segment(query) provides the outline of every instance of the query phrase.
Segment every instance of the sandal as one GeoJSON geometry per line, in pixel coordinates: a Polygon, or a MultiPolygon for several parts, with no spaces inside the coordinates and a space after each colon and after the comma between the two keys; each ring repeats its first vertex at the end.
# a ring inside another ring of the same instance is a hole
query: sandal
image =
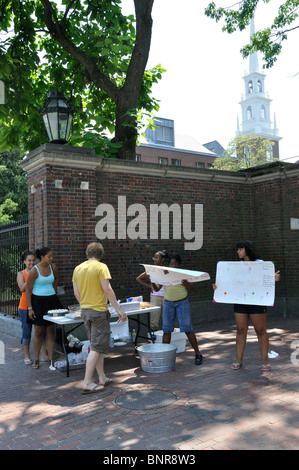
{"type": "Polygon", "coordinates": [[[236,362],[232,364],[231,369],[235,370],[239,370],[242,366],[242,363],[236,362]]]}
{"type": "Polygon", "coordinates": [[[98,385],[94,383],[95,384],[91,384],[90,388],[83,388],[81,392],[81,394],[85,395],[88,394],[96,393],[104,390],[105,389],[104,386],[98,385]]]}
{"type": "Polygon", "coordinates": [[[33,369],[39,369],[39,360],[34,360],[31,366],[33,369]]]}
{"type": "Polygon", "coordinates": [[[264,364],[266,365],[262,365],[261,368],[262,372],[267,372],[271,371],[271,366],[268,364],[264,364]]]}
{"type": "Polygon", "coordinates": [[[103,387],[107,387],[108,385],[112,383],[112,379],[107,378],[104,383],[99,382],[99,385],[103,387]]]}
{"type": "Polygon", "coordinates": [[[32,361],[29,357],[28,359],[24,359],[25,366],[26,365],[32,365],[32,361]]]}

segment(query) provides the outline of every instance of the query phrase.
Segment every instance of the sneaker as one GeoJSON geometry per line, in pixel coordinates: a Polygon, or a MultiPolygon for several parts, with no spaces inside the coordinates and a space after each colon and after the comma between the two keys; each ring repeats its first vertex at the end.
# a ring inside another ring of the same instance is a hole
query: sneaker
{"type": "Polygon", "coordinates": [[[195,357],[195,365],[200,365],[202,364],[202,360],[203,358],[201,354],[196,354],[195,357]]]}

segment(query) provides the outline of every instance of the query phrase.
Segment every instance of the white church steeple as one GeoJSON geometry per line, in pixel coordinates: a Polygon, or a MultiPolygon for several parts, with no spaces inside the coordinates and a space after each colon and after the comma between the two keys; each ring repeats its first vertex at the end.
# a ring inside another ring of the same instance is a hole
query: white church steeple
{"type": "MultiPolygon", "coordinates": [[[[249,73],[243,77],[245,85],[245,96],[240,102],[242,110],[242,132],[238,127],[237,131],[237,135],[244,135],[254,133],[264,138],[272,140],[275,144],[273,148],[273,154],[274,158],[279,158],[279,150],[278,141],[282,138],[278,136],[278,131],[276,127],[276,118],[274,118],[274,127],[272,127],[272,122],[270,116],[270,104],[272,100],[269,97],[265,92],[265,81],[266,75],[260,72],[259,73],[258,56],[256,51],[249,56],[249,73]]],[[[255,32],[254,19],[252,17],[250,27],[250,38],[255,32]]]]}

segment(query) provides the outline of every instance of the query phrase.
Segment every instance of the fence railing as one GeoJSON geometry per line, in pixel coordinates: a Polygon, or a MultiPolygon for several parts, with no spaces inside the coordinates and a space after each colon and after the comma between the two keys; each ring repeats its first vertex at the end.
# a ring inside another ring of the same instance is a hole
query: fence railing
{"type": "Polygon", "coordinates": [[[0,312],[3,313],[14,316],[18,316],[18,305],[21,294],[16,281],[18,271],[24,269],[21,259],[21,254],[28,250],[29,245],[28,230],[28,219],[23,219],[23,220],[0,226],[0,312]]]}

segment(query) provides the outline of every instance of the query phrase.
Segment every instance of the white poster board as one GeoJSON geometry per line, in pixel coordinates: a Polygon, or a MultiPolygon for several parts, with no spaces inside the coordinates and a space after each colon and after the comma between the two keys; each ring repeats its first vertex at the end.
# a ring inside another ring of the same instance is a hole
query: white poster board
{"type": "Polygon", "coordinates": [[[217,262],[216,281],[215,283],[217,287],[214,292],[214,302],[240,304],[270,306],[274,305],[275,291],[275,268],[273,262],[238,262],[217,262]]]}
{"type": "Polygon", "coordinates": [[[182,280],[186,280],[191,283],[198,282],[211,279],[208,273],[198,271],[173,268],[162,266],[149,265],[143,264],[146,272],[150,277],[152,283],[169,286],[180,284],[182,280]]]}

